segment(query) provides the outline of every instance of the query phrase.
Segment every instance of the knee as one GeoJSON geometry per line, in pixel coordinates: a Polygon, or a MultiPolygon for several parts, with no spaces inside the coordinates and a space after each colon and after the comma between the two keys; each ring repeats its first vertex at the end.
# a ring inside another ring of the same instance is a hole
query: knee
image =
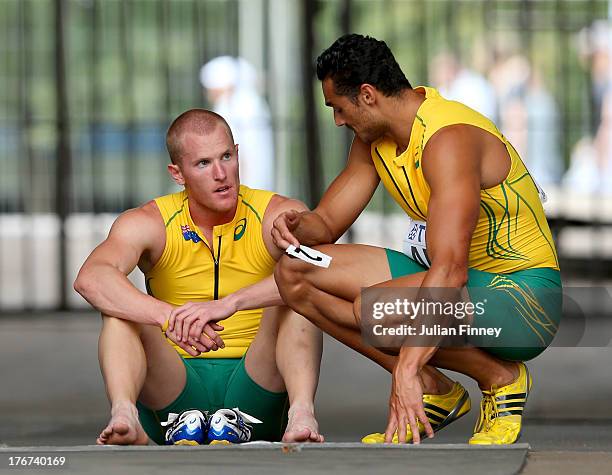
{"type": "Polygon", "coordinates": [[[297,298],[304,297],[308,284],[307,276],[310,269],[308,264],[298,259],[289,257],[288,255],[283,255],[277,264],[274,273],[276,282],[282,297],[288,303],[297,298]]]}
{"type": "Polygon", "coordinates": [[[102,314],[103,327],[103,331],[108,332],[108,331],[117,332],[125,332],[134,333],[140,336],[141,332],[141,326],[137,323],[126,320],[108,315],[102,314]]]}

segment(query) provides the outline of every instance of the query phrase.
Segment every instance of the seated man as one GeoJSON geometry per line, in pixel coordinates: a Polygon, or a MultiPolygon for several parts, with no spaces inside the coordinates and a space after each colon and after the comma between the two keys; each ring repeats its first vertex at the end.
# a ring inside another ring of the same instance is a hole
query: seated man
{"type": "Polygon", "coordinates": [[[420,441],[421,434],[429,435],[466,413],[471,407],[467,391],[438,371],[435,366],[463,373],[476,380],[483,392],[481,415],[469,443],[486,445],[514,443],[520,434],[523,410],[532,381],[524,361],[535,357],[551,343],[561,316],[561,282],[556,251],[539,198],[538,188],[513,147],[487,118],[460,103],[443,99],[435,89],[424,87],[412,88],[386,44],[369,37],[350,34],[339,39],[317,59],[317,71],[327,106],[332,107],[336,126],[347,125],[355,134],[347,165],[327,190],[315,211],[288,211],[277,218],[272,232],[279,248],[336,242],[366,207],[380,181],[408,215],[414,232],[409,233],[407,254],[365,245],[321,245],[316,249],[333,257],[329,268],[314,267],[297,259],[282,258],[275,271],[281,295],[289,306],[338,339],[393,372],[389,419],[385,434],[371,434],[363,442],[420,441]],[[465,347],[441,347],[439,338],[432,345],[413,344],[410,336],[394,349],[381,350],[363,342],[360,331],[361,318],[360,292],[363,287],[394,288],[405,294],[412,288],[418,296],[431,294],[433,288],[450,289],[453,299],[468,291],[470,299],[486,301],[486,317],[470,316],[472,330],[499,328],[497,336],[469,339],[465,347]]]}
{"type": "Polygon", "coordinates": [[[99,343],[99,359],[111,407],[111,420],[96,440],[98,444],[146,444],[149,438],[159,444],[164,443],[164,430],[160,424],[168,419],[168,415],[195,408],[212,413],[221,408],[236,408],[264,422],[253,426],[252,440],[322,441],[314,415],[314,404],[322,347],[321,331],[305,319],[284,307],[271,272],[282,252],[273,244],[270,231],[275,218],[286,209],[306,210],[303,204],[266,191],[250,189],[239,184],[238,147],[224,118],[212,112],[195,108],[178,116],[167,132],[167,146],[172,164],[167,165],[171,176],[185,190],[153,200],[138,208],[127,211],[117,218],[106,240],[96,248],[82,266],[74,288],[104,316],[99,343]],[[148,296],[134,287],[126,277],[137,265],[145,275],[148,296]]]}

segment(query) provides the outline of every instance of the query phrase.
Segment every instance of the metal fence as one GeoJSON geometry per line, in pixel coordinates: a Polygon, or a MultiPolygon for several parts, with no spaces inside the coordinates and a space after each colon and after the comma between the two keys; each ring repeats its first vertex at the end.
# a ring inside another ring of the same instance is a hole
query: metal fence
{"type": "MultiPolygon", "coordinates": [[[[608,238],[600,197],[605,201],[605,189],[588,190],[578,196],[579,208],[568,207],[562,179],[580,145],[606,133],[605,98],[611,71],[605,70],[609,44],[609,3],[601,0],[467,0],[463,1],[393,0],[65,0],[0,0],[0,309],[65,308],[79,304],[69,285],[82,259],[103,236],[116,213],[174,189],[165,171],[164,133],[172,118],[188,108],[207,106],[197,74],[202,63],[218,55],[244,56],[256,66],[263,78],[262,93],[270,105],[277,158],[276,181],[278,191],[315,203],[322,190],[343,166],[350,137],[334,127],[313,72],[313,59],[339,35],[353,30],[386,40],[412,83],[443,86],[448,69],[468,72],[491,86],[496,99],[493,118],[520,147],[528,164],[538,153],[538,143],[552,144],[543,170],[552,169],[549,186],[553,191],[551,211],[563,256],[568,264],[599,262],[599,278],[607,276],[608,238]],[[504,77],[525,76],[511,83],[504,92],[504,77]],[[542,107],[532,110],[528,107],[538,98],[542,107]],[[545,107],[555,115],[541,116],[545,107]]],[[[379,190],[369,211],[391,215],[398,208],[379,190]]],[[[380,226],[388,231],[393,220],[382,220],[380,226]]]]}

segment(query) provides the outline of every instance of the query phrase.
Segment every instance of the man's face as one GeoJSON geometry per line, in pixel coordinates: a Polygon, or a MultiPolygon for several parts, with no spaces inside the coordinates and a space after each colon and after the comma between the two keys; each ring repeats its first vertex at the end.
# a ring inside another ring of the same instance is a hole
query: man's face
{"type": "Polygon", "coordinates": [[[188,133],[182,138],[182,155],[177,165],[170,165],[177,173],[171,172],[178,183],[184,185],[191,199],[201,206],[215,213],[226,213],[234,210],[237,202],[239,186],[238,146],[233,144],[228,132],[223,126],[218,125],[213,132],[207,135],[188,133]]]}
{"type": "Polygon", "coordinates": [[[360,139],[366,143],[371,143],[384,135],[386,130],[384,126],[376,117],[374,107],[364,103],[361,92],[357,97],[357,101],[353,102],[349,97],[336,94],[335,90],[335,86],[332,79],[328,77],[322,81],[323,92],[325,99],[325,104],[333,109],[335,125],[339,127],[345,126],[352,130],[360,139]]]}

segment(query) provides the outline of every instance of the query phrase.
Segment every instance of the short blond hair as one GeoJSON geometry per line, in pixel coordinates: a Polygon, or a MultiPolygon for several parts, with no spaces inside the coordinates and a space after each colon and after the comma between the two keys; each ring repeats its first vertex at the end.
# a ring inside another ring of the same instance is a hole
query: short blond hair
{"type": "Polygon", "coordinates": [[[224,126],[233,145],[234,141],[232,132],[226,120],[220,115],[212,111],[204,109],[191,109],[181,114],[173,121],[168,130],[166,136],[166,145],[172,164],[178,164],[183,153],[182,144],[182,139],[186,133],[194,133],[200,135],[207,135],[212,133],[216,130],[218,126],[224,126]]]}

